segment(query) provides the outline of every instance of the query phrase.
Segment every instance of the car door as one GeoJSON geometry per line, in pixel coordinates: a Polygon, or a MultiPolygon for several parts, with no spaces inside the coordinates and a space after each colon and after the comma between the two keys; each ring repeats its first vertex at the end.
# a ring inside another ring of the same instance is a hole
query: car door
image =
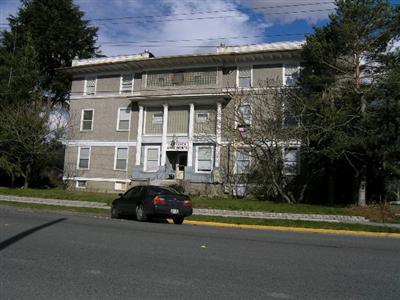
{"type": "Polygon", "coordinates": [[[142,190],[143,192],[143,187],[141,186],[136,186],[138,187],[134,187],[131,192],[128,196],[126,200],[126,209],[128,214],[134,215],[136,212],[136,207],[137,203],[141,200],[142,190]]]}
{"type": "Polygon", "coordinates": [[[130,204],[132,201],[132,196],[135,194],[138,187],[134,187],[130,189],[122,195],[118,202],[118,207],[119,211],[123,214],[129,214],[130,212],[130,204]]]}

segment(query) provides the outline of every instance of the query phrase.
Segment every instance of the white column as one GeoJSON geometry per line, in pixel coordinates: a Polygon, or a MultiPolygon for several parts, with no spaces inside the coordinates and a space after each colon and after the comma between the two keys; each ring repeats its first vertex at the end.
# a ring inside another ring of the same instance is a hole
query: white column
{"type": "Polygon", "coordinates": [[[222,105],[219,101],[217,104],[217,115],[216,134],[216,139],[215,158],[215,167],[218,168],[220,167],[220,161],[221,141],[221,136],[222,116],[222,105]]]}
{"type": "Polygon", "coordinates": [[[194,108],[194,104],[190,102],[189,121],[188,140],[188,152],[187,165],[188,167],[192,167],[193,163],[193,141],[194,121],[194,113],[195,115],[194,108]]]}
{"type": "Polygon", "coordinates": [[[140,165],[141,161],[141,150],[142,142],[143,124],[143,106],[140,105],[139,107],[138,124],[137,139],[136,148],[136,154],[135,165],[140,165]]]}
{"type": "Polygon", "coordinates": [[[161,166],[165,166],[166,162],[166,157],[167,141],[167,137],[168,119],[168,104],[164,104],[163,107],[163,119],[162,138],[162,145],[161,162],[161,166]]]}

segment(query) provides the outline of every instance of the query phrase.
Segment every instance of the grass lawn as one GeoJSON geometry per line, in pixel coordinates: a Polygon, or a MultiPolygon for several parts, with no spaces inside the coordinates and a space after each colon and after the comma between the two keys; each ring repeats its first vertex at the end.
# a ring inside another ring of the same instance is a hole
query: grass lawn
{"type": "Polygon", "coordinates": [[[56,199],[73,200],[86,201],[101,202],[109,204],[111,203],[111,201],[117,197],[117,193],[113,194],[105,193],[97,193],[91,192],[70,190],[58,189],[57,188],[53,189],[14,189],[10,188],[0,187],[0,194],[12,195],[30,197],[56,199]]]}
{"type": "MultiPolygon", "coordinates": [[[[247,218],[219,217],[215,216],[193,216],[186,218],[186,220],[214,222],[233,224],[260,225],[269,226],[295,227],[302,228],[329,229],[359,231],[380,232],[395,233],[400,233],[400,228],[378,226],[358,224],[335,223],[323,222],[298,221],[286,220],[270,220],[247,218]]],[[[84,213],[85,214],[105,217],[109,217],[109,211],[107,210],[91,208],[82,208],[66,207],[36,204],[26,203],[4,202],[0,201],[0,205],[45,210],[51,211],[72,212],[84,213]]]]}
{"type": "MultiPolygon", "coordinates": [[[[353,215],[366,217],[372,221],[378,222],[382,222],[382,210],[378,207],[368,207],[364,208],[350,207],[337,207],[316,205],[304,204],[298,204],[276,203],[268,201],[263,201],[252,199],[242,199],[218,197],[209,198],[209,197],[195,197],[192,198],[194,208],[217,209],[247,211],[255,211],[285,213],[343,215],[353,215]]],[[[57,189],[15,189],[0,187],[0,194],[46,198],[87,201],[100,202],[111,204],[111,201],[117,197],[117,193],[97,193],[84,191],[80,191],[57,189]]],[[[384,220],[388,223],[400,223],[400,207],[393,209],[387,209],[384,220]]]]}
{"type": "Polygon", "coordinates": [[[324,222],[306,221],[284,220],[270,220],[247,218],[219,217],[215,216],[191,216],[185,219],[189,220],[200,221],[217,222],[233,224],[237,224],[273,226],[291,227],[306,228],[329,229],[344,230],[359,231],[380,232],[396,233],[400,233],[400,228],[397,228],[385,226],[378,226],[359,224],[337,223],[324,222]]]}

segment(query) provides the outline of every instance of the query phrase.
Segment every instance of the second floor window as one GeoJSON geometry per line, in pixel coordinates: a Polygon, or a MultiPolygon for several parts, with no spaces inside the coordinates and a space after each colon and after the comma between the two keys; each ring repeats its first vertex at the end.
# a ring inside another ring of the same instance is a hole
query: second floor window
{"type": "Polygon", "coordinates": [[[120,90],[121,94],[127,93],[131,93],[133,90],[133,74],[122,74],[121,77],[121,86],[120,90]]]}
{"type": "Polygon", "coordinates": [[[252,122],[252,117],[251,108],[250,104],[241,104],[238,109],[238,128],[241,129],[249,128],[252,122]]]}
{"type": "Polygon", "coordinates": [[[115,165],[115,169],[118,170],[126,170],[127,168],[128,150],[128,148],[116,148],[115,165]]]}
{"type": "Polygon", "coordinates": [[[85,82],[85,95],[94,95],[96,94],[96,90],[97,80],[96,76],[87,76],[85,82]]]}
{"type": "Polygon", "coordinates": [[[163,124],[163,113],[154,113],[152,119],[152,124],[163,124]]]}
{"type": "Polygon", "coordinates": [[[251,76],[252,72],[251,71],[251,67],[247,66],[243,67],[239,67],[238,70],[238,87],[245,88],[250,88],[251,86],[252,80],[251,76]]]}
{"type": "Polygon", "coordinates": [[[291,65],[285,65],[284,68],[284,85],[289,86],[294,86],[296,83],[298,79],[300,74],[300,70],[299,65],[295,64],[291,65]]]}
{"type": "Polygon", "coordinates": [[[118,121],[117,130],[124,131],[128,131],[130,126],[130,117],[131,119],[130,109],[128,108],[119,108],[118,113],[118,121]]]}
{"type": "Polygon", "coordinates": [[[82,147],[80,148],[79,149],[78,168],[79,169],[89,169],[90,163],[90,147],[82,147]]]}
{"type": "Polygon", "coordinates": [[[86,109],[82,111],[81,130],[82,131],[89,131],[93,130],[93,126],[94,110],[92,109],[86,109]]]}

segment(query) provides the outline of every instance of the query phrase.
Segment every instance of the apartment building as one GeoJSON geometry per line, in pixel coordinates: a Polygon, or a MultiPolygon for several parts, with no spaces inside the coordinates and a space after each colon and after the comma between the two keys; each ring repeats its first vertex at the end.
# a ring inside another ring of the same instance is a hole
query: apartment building
{"type": "MultiPolygon", "coordinates": [[[[137,55],[74,60],[71,67],[64,69],[73,77],[70,101],[70,125],[65,160],[64,178],[73,188],[113,192],[126,190],[129,185],[144,182],[157,184],[183,182],[190,193],[224,193],[225,176],[228,162],[234,165],[233,172],[240,172],[248,166],[250,159],[246,153],[233,153],[227,146],[231,141],[224,129],[229,125],[224,117],[232,112],[232,91],[262,88],[264,80],[273,80],[282,86],[292,83],[298,76],[301,42],[282,42],[276,43],[233,47],[219,47],[215,53],[155,57],[147,51],[137,55]]],[[[239,107],[245,121],[250,123],[252,111],[250,100],[239,107]]],[[[295,163],[293,149],[288,149],[288,163],[295,163]]],[[[231,123],[240,131],[240,124],[231,123]]]]}

